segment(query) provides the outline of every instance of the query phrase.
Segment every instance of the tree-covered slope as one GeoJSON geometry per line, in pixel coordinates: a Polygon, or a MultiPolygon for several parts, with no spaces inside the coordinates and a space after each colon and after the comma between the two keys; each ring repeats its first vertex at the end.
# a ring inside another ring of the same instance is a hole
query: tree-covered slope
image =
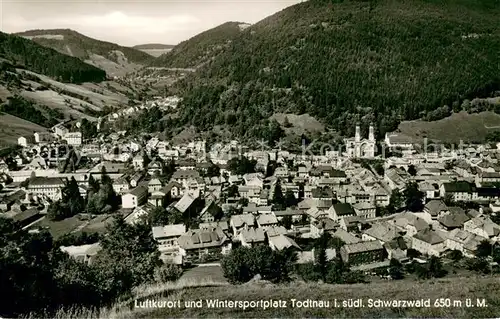
{"type": "Polygon", "coordinates": [[[309,113],[344,134],[352,134],[357,120],[364,124],[373,121],[377,123],[379,133],[394,129],[401,120],[420,118],[446,104],[456,111],[460,110],[463,99],[487,95],[500,88],[500,3],[495,0],[478,1],[474,0],[383,0],[366,2],[356,1],[327,1],[311,0],[288,8],[246,29],[206,66],[180,84],[185,91],[180,120],[182,124],[191,123],[203,129],[222,124],[231,125],[234,133],[240,135],[259,135],[267,118],[277,112],[309,113]]]}
{"type": "Polygon", "coordinates": [[[17,35],[24,37],[46,47],[52,48],[64,54],[76,57],[86,62],[103,69],[110,75],[122,76],[127,73],[137,69],[141,66],[146,64],[154,58],[148,54],[137,49],[122,46],[112,43],[98,40],[91,38],[69,29],[53,29],[51,30],[33,30],[17,33],[17,35]]]}
{"type": "Polygon", "coordinates": [[[0,32],[0,57],[13,63],[24,67],[29,70],[54,78],[62,82],[80,83],[85,82],[100,82],[106,79],[106,72],[98,68],[85,63],[77,58],[68,56],[60,53],[55,50],[42,46],[34,42],[15,35],[11,35],[0,32]]]}
{"type": "Polygon", "coordinates": [[[239,22],[228,22],[221,25],[201,33],[187,40],[182,42],[176,46],[169,52],[152,61],[151,66],[175,68],[194,68],[209,61],[219,53],[232,42],[232,40],[239,36],[244,28],[247,24],[239,22]]]}
{"type": "Polygon", "coordinates": [[[133,48],[121,46],[117,44],[98,40],[91,38],[69,29],[53,29],[51,30],[32,30],[19,33],[17,35],[29,38],[42,45],[53,48],[63,53],[77,57],[84,60],[89,58],[89,53],[95,53],[115,60],[117,58],[113,55],[113,51],[121,51],[129,61],[140,64],[146,62],[152,58],[143,52],[133,48]]]}

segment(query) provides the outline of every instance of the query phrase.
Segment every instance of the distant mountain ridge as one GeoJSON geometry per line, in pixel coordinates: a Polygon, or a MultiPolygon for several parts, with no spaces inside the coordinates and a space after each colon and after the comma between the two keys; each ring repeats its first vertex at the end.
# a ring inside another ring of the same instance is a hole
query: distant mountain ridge
{"type": "Polygon", "coordinates": [[[203,32],[193,37],[178,44],[169,52],[160,56],[151,62],[149,66],[173,68],[195,68],[212,60],[217,55],[237,37],[241,34],[241,33],[249,24],[241,22],[227,22],[223,24],[203,32]]]}
{"type": "Polygon", "coordinates": [[[171,49],[175,47],[175,45],[165,44],[153,43],[149,43],[151,44],[144,44],[133,46],[132,48],[139,50],[152,50],[171,49]]]}
{"type": "Polygon", "coordinates": [[[70,29],[53,29],[49,30],[31,30],[15,34],[26,38],[46,47],[52,48],[64,54],[76,57],[88,63],[103,69],[111,76],[122,76],[139,68],[143,65],[148,64],[153,58],[148,54],[139,50],[109,42],[94,39],[70,29]]]}

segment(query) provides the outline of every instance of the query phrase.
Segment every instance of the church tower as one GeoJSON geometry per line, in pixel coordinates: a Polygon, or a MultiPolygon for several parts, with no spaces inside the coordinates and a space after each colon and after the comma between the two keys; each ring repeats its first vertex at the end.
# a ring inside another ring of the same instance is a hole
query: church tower
{"type": "Polygon", "coordinates": [[[369,138],[368,136],[369,141],[374,142],[375,142],[375,137],[374,128],[373,124],[370,124],[369,129],[369,138]]]}
{"type": "Polygon", "coordinates": [[[360,127],[358,123],[355,128],[355,142],[360,142],[361,138],[360,127]]]}

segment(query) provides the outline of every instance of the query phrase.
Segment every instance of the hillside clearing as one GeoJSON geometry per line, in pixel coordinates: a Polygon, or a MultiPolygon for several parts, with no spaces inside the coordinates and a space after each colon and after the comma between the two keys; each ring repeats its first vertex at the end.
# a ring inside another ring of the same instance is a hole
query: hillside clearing
{"type": "Polygon", "coordinates": [[[270,118],[276,120],[283,127],[286,118],[292,127],[284,128],[287,133],[293,133],[297,135],[305,134],[310,133],[320,133],[324,132],[325,128],[323,124],[313,117],[308,114],[304,114],[300,115],[292,114],[276,113],[270,118]]]}
{"type": "Polygon", "coordinates": [[[17,144],[17,140],[20,136],[24,136],[31,135],[35,132],[43,132],[47,131],[47,129],[39,125],[5,113],[0,113],[0,121],[1,125],[0,130],[0,145],[5,146],[17,144]]]}
{"type": "Polygon", "coordinates": [[[496,130],[500,130],[500,115],[490,112],[485,112],[474,114],[468,114],[465,112],[453,113],[450,117],[436,121],[428,122],[420,120],[402,122],[399,126],[398,130],[402,133],[416,140],[419,140],[425,137],[432,140],[437,140],[449,143],[459,143],[461,139],[465,142],[484,141],[488,133],[496,130]],[[497,126],[499,128],[492,128],[497,126]]]}

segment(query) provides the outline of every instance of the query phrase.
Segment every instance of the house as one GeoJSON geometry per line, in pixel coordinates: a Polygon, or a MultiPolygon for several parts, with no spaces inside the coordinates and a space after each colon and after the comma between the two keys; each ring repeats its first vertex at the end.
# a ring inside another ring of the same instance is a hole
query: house
{"type": "Polygon", "coordinates": [[[362,223],[364,219],[358,216],[344,216],[346,217],[341,217],[338,223],[339,223],[339,227],[344,230],[349,232],[354,231],[358,231],[361,229],[362,223]]]}
{"type": "Polygon", "coordinates": [[[439,223],[448,231],[452,230],[456,228],[462,228],[467,221],[471,219],[470,218],[461,207],[449,207],[447,212],[443,213],[438,219],[439,223]]]}
{"type": "Polygon", "coordinates": [[[400,236],[384,244],[384,248],[386,249],[388,255],[388,259],[396,259],[400,261],[404,261],[408,259],[407,256],[408,244],[403,237],[400,236]]]}
{"type": "Polygon", "coordinates": [[[35,143],[35,139],[34,136],[28,135],[30,136],[22,136],[18,138],[18,145],[22,146],[23,147],[27,147],[27,146],[35,143]]]}
{"type": "Polygon", "coordinates": [[[273,236],[269,236],[268,234],[268,242],[271,249],[274,250],[280,251],[286,249],[294,249],[298,251],[302,250],[301,249],[299,245],[292,239],[289,237],[285,235],[281,234],[282,235],[273,236]]]}
{"type": "Polygon", "coordinates": [[[473,200],[477,198],[477,193],[475,185],[471,183],[464,181],[456,181],[458,182],[443,183],[440,188],[440,196],[444,198],[445,196],[449,196],[455,201],[469,201],[473,200]]]}
{"type": "Polygon", "coordinates": [[[296,209],[287,209],[283,211],[274,211],[272,212],[276,217],[278,221],[281,221],[284,217],[289,216],[291,217],[293,223],[302,221],[304,215],[305,216],[306,215],[304,211],[296,209]]]}
{"type": "Polygon", "coordinates": [[[334,231],[339,228],[339,223],[333,220],[328,217],[320,217],[322,218],[315,219],[311,221],[310,226],[310,236],[313,238],[319,238],[323,233],[328,232],[329,233],[334,231]]]}
{"type": "Polygon", "coordinates": [[[412,237],[418,232],[429,227],[429,225],[424,219],[419,217],[415,214],[409,212],[405,212],[397,215],[392,221],[392,222],[401,232],[405,232],[405,237],[412,237]]]}
{"type": "Polygon", "coordinates": [[[220,221],[204,223],[200,223],[198,227],[200,228],[198,229],[206,229],[219,228],[223,230],[226,234],[229,234],[229,230],[230,230],[229,226],[228,221],[224,220],[225,221],[220,221]]]}
{"type": "Polygon", "coordinates": [[[244,228],[239,231],[239,233],[237,237],[240,241],[243,247],[254,247],[257,245],[265,244],[266,238],[265,234],[264,229],[260,228],[250,228],[246,229],[244,228]]]}
{"type": "Polygon", "coordinates": [[[347,203],[337,203],[332,205],[330,209],[328,211],[330,218],[334,220],[338,220],[343,217],[354,216],[357,214],[351,205],[347,203]]]}
{"type": "Polygon", "coordinates": [[[147,169],[148,173],[150,176],[154,176],[157,174],[161,174],[163,170],[163,164],[161,161],[157,160],[152,160],[148,165],[147,169]]]}
{"type": "Polygon", "coordinates": [[[125,177],[126,176],[123,176],[113,181],[112,187],[116,194],[121,195],[124,193],[128,192],[130,188],[130,186],[128,182],[125,177]]]}
{"type": "Polygon", "coordinates": [[[172,176],[172,180],[180,184],[184,187],[186,187],[189,179],[196,179],[200,177],[200,175],[198,171],[194,170],[179,170],[175,172],[174,172],[172,176]]]}
{"type": "Polygon", "coordinates": [[[98,253],[102,248],[98,242],[93,244],[82,245],[76,246],[60,246],[60,250],[66,253],[71,257],[78,261],[83,262],[87,264],[91,264],[93,260],[98,253]]]}
{"type": "Polygon", "coordinates": [[[230,225],[235,235],[241,230],[244,229],[251,228],[255,227],[255,219],[254,215],[250,214],[243,214],[241,215],[235,215],[231,216],[230,223],[230,225]]]}
{"type": "Polygon", "coordinates": [[[446,204],[441,200],[431,200],[426,204],[425,205],[423,211],[431,216],[432,219],[436,219],[443,213],[449,210],[446,204]]]}
{"type": "Polygon", "coordinates": [[[29,184],[26,190],[36,196],[43,196],[47,197],[52,200],[59,200],[62,196],[61,190],[65,185],[64,179],[56,177],[35,177],[29,180],[29,184]]]}
{"type": "Polygon", "coordinates": [[[412,248],[418,251],[423,254],[435,256],[439,257],[447,248],[446,238],[448,238],[444,232],[437,230],[435,230],[429,227],[420,231],[412,237],[412,248]]]}
{"type": "Polygon", "coordinates": [[[361,239],[357,237],[343,229],[339,228],[333,232],[330,233],[332,237],[333,238],[337,238],[341,240],[346,244],[352,244],[357,243],[362,241],[361,239]]]}
{"type": "Polygon", "coordinates": [[[376,206],[373,205],[369,203],[363,202],[352,205],[357,216],[361,217],[365,219],[371,219],[376,217],[376,206]]]}
{"type": "Polygon", "coordinates": [[[147,187],[141,185],[131,190],[127,193],[126,193],[121,196],[122,200],[122,208],[134,208],[143,204],[147,201],[148,191],[147,187]]]}
{"type": "Polygon", "coordinates": [[[62,139],[66,141],[68,145],[79,146],[82,144],[82,133],[80,132],[69,132],[65,134],[64,134],[62,138],[62,139]]]}
{"type": "Polygon", "coordinates": [[[162,184],[160,180],[156,178],[152,178],[148,183],[148,191],[149,193],[153,193],[160,190],[162,188],[162,184]]]}
{"type": "Polygon", "coordinates": [[[157,242],[160,253],[160,258],[163,262],[168,263],[182,264],[182,255],[180,249],[179,242],[179,238],[186,233],[186,229],[185,225],[181,224],[173,224],[175,225],[158,226],[152,227],[153,238],[157,242]]]}
{"type": "Polygon", "coordinates": [[[196,194],[185,193],[183,196],[173,207],[185,216],[196,216],[199,211],[198,209],[199,207],[199,203],[198,196],[196,196],[196,194]]]}
{"type": "Polygon", "coordinates": [[[440,194],[439,187],[437,183],[432,183],[428,181],[423,181],[418,183],[418,189],[425,194],[425,198],[428,199],[432,199],[439,198],[440,194]]]}
{"type": "Polygon", "coordinates": [[[205,206],[200,213],[199,218],[205,223],[210,223],[219,220],[222,216],[222,211],[220,207],[218,206],[214,200],[209,200],[205,205],[205,206]]]}
{"type": "Polygon", "coordinates": [[[136,172],[130,179],[130,185],[135,188],[136,187],[138,186],[140,181],[144,178],[144,174],[141,172],[136,172]]]}
{"type": "Polygon", "coordinates": [[[144,169],[144,158],[142,154],[138,154],[133,158],[132,163],[135,170],[139,171],[144,169]]]}
{"type": "Polygon", "coordinates": [[[313,188],[311,192],[311,198],[318,200],[327,200],[332,201],[336,198],[335,197],[331,189],[327,187],[322,188],[316,187],[318,188],[313,188]]]}
{"type": "Polygon", "coordinates": [[[142,216],[146,216],[151,213],[156,206],[153,205],[149,203],[144,204],[146,205],[139,206],[133,209],[131,213],[125,218],[125,222],[132,225],[136,224],[144,217],[142,216]]]}
{"type": "Polygon", "coordinates": [[[487,238],[494,238],[500,236],[500,226],[492,221],[489,216],[483,215],[479,215],[464,223],[464,230],[482,237],[487,238]]]}
{"type": "Polygon", "coordinates": [[[382,221],[384,222],[379,222],[372,225],[372,227],[367,229],[363,231],[362,236],[362,240],[367,241],[378,240],[383,244],[392,240],[397,237],[401,235],[398,229],[392,224],[388,222],[382,221]]]}
{"type": "Polygon", "coordinates": [[[231,240],[221,228],[218,227],[214,228],[207,228],[192,230],[189,231],[178,238],[180,253],[183,257],[183,261],[188,263],[209,260],[218,260],[221,256],[230,252],[232,245],[231,240]]]}
{"type": "Polygon", "coordinates": [[[466,257],[475,257],[478,245],[483,241],[488,239],[486,238],[470,232],[466,230],[459,229],[455,229],[448,233],[446,243],[447,249],[454,250],[458,250],[462,252],[466,257]]]}
{"type": "Polygon", "coordinates": [[[340,249],[340,255],[344,263],[348,263],[353,265],[365,263],[364,264],[382,261],[386,258],[386,252],[382,244],[377,240],[373,241],[364,241],[356,243],[343,245],[340,249]]]}
{"type": "Polygon", "coordinates": [[[183,195],[184,193],[182,185],[177,182],[169,182],[165,187],[160,190],[171,197],[169,198],[176,199],[180,199],[183,195]]]}
{"type": "Polygon", "coordinates": [[[259,228],[260,227],[264,229],[278,225],[278,221],[275,215],[271,213],[267,213],[269,214],[261,214],[256,217],[256,221],[259,228]]]}

